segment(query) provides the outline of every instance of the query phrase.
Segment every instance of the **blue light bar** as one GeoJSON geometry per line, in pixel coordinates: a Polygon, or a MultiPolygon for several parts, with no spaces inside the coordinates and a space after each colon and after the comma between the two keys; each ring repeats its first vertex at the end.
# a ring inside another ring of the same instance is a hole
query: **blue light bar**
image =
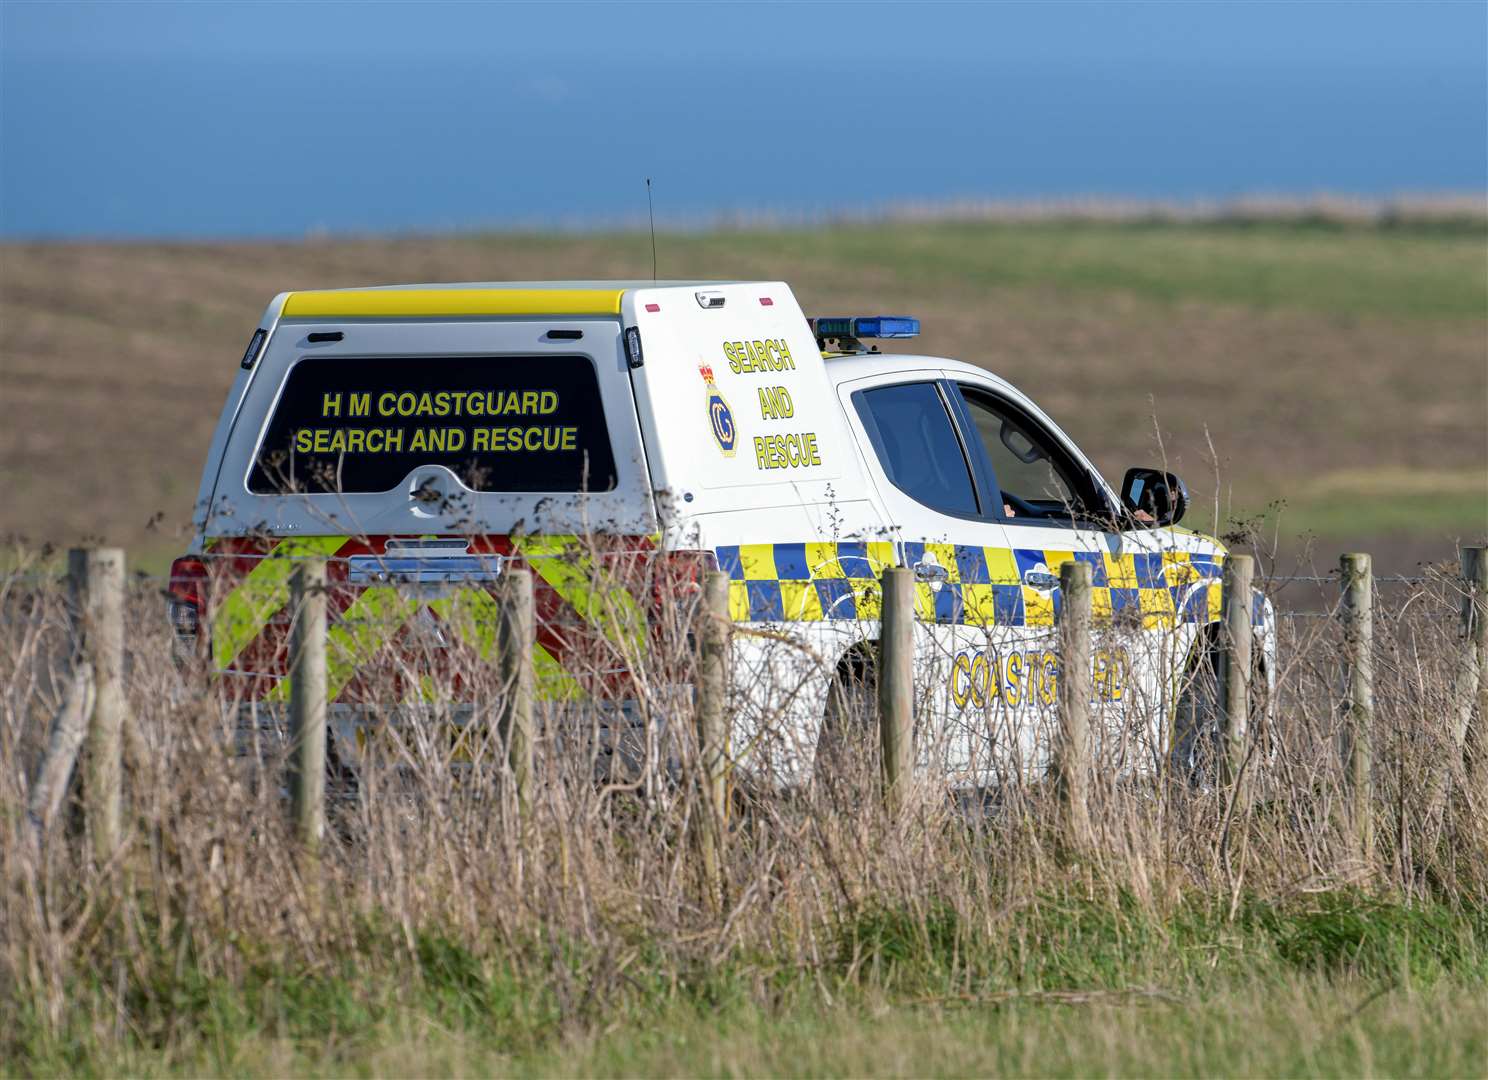
{"type": "Polygon", "coordinates": [[[815,335],[824,338],[893,339],[913,338],[920,334],[920,323],[917,318],[904,316],[861,316],[857,317],[835,317],[814,319],[815,335]]]}

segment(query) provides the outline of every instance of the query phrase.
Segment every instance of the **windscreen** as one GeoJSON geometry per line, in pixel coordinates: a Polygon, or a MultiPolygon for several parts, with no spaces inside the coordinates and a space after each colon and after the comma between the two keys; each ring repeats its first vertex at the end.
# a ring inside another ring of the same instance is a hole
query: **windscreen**
{"type": "Polygon", "coordinates": [[[615,467],[593,362],[585,356],[532,356],[376,358],[333,357],[301,359],[290,371],[248,478],[249,491],[261,494],[337,492],[372,493],[395,489],[418,467],[438,464],[451,470],[470,489],[486,492],[570,492],[610,490],[616,483],[615,467]]]}

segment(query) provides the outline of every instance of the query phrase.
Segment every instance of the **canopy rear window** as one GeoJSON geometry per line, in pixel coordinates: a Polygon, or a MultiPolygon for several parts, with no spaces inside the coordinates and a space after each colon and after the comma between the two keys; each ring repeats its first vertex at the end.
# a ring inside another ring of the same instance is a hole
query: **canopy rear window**
{"type": "Polygon", "coordinates": [[[249,490],[260,494],[348,492],[373,493],[396,489],[420,466],[439,465],[450,469],[470,489],[486,492],[570,492],[611,490],[616,484],[616,471],[594,366],[586,356],[530,356],[375,358],[334,357],[301,359],[290,371],[248,479],[249,490]]]}

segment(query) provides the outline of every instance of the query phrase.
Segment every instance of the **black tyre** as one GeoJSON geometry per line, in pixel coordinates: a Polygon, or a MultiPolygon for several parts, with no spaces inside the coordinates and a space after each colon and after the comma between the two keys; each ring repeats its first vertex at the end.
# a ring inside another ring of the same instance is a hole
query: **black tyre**
{"type": "Polygon", "coordinates": [[[854,657],[842,665],[831,687],[816,748],[814,778],[831,792],[851,798],[873,790],[878,778],[880,747],[877,726],[877,686],[873,666],[866,658],[854,657]]]}
{"type": "MultiPolygon", "coordinates": [[[[1186,668],[1173,721],[1172,737],[1169,750],[1169,765],[1173,776],[1196,788],[1211,789],[1218,783],[1219,757],[1222,747],[1222,719],[1219,704],[1219,651],[1213,639],[1207,636],[1198,643],[1186,668]]],[[[1252,752],[1250,769],[1270,764],[1275,752],[1268,725],[1269,684],[1264,662],[1258,651],[1253,658],[1249,714],[1245,734],[1248,752],[1253,741],[1260,740],[1259,757],[1252,752]]]]}
{"type": "Polygon", "coordinates": [[[1174,778],[1197,788],[1211,788],[1216,780],[1221,735],[1218,695],[1218,652],[1207,639],[1195,647],[1195,653],[1186,667],[1174,716],[1169,751],[1169,766],[1174,778]]]}

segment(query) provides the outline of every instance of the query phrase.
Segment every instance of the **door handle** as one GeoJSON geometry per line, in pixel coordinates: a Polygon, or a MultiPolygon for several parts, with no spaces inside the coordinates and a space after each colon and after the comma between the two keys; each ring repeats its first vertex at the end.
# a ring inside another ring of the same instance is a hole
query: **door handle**
{"type": "Polygon", "coordinates": [[[949,572],[948,568],[932,562],[923,561],[914,565],[914,573],[917,581],[936,583],[944,583],[949,581],[949,572]]]}
{"type": "Polygon", "coordinates": [[[1038,590],[1050,590],[1058,587],[1060,582],[1059,576],[1051,572],[1029,569],[1023,575],[1023,583],[1038,590]]]}

